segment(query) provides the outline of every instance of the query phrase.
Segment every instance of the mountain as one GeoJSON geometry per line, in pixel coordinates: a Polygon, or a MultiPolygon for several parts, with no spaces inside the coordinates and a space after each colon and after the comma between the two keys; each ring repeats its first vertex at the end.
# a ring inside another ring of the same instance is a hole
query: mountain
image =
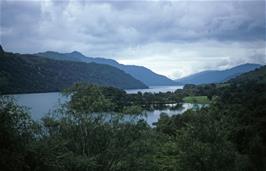
{"type": "Polygon", "coordinates": [[[266,84],[266,67],[265,65],[261,67],[254,70],[240,75],[234,78],[229,80],[228,82],[241,83],[249,82],[253,82],[254,84],[254,82],[266,84]]]}
{"type": "Polygon", "coordinates": [[[242,74],[256,69],[257,68],[261,67],[261,65],[257,64],[251,64],[247,63],[247,64],[240,65],[232,68],[230,69],[224,70],[218,71],[220,70],[212,70],[200,72],[195,74],[175,80],[176,82],[184,84],[202,84],[215,83],[219,83],[224,82],[233,78],[237,77],[237,76],[242,74]]]}
{"type": "Polygon", "coordinates": [[[102,64],[67,61],[63,61],[55,60],[44,58],[37,57],[33,55],[22,55],[20,54],[6,53],[2,51],[0,53],[0,92],[4,94],[17,93],[44,92],[58,91],[68,87],[75,83],[80,82],[85,82],[94,84],[107,86],[111,86],[124,89],[133,89],[146,88],[148,87],[138,80],[137,80],[130,75],[121,70],[111,66],[102,64]]]}
{"type": "Polygon", "coordinates": [[[71,53],[61,53],[49,51],[46,52],[34,54],[37,56],[49,58],[59,60],[66,60],[84,62],[90,63],[93,62],[101,64],[105,64],[113,66],[122,70],[134,77],[134,78],[139,80],[145,84],[149,86],[154,86],[173,85],[177,85],[175,84],[177,83],[170,79],[165,76],[157,74],[152,71],[151,70],[141,66],[129,65],[125,65],[121,64],[114,60],[110,59],[95,57],[97,58],[91,57],[89,57],[85,56],[79,52],[75,51],[71,53]]]}

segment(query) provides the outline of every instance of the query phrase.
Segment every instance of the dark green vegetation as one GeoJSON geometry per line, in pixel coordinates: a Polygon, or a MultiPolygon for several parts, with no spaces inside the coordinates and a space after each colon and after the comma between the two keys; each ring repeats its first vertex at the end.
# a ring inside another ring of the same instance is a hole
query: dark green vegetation
{"type": "Polygon", "coordinates": [[[220,70],[215,70],[205,71],[190,75],[186,77],[179,79],[176,80],[176,82],[183,84],[204,84],[217,83],[221,83],[227,81],[240,75],[241,74],[254,70],[262,66],[258,64],[244,64],[232,68],[230,69],[224,70],[218,71],[220,70]]]}
{"type": "Polygon", "coordinates": [[[52,60],[44,58],[39,58],[32,55],[23,55],[10,53],[6,53],[2,51],[0,55],[0,91],[5,94],[16,93],[42,92],[57,91],[62,90],[73,85],[74,83],[83,82],[106,86],[111,86],[126,89],[146,88],[148,87],[128,74],[112,66],[93,63],[88,63],[52,60]]]}
{"type": "Polygon", "coordinates": [[[266,66],[264,66],[260,68],[255,70],[254,72],[249,72],[241,75],[235,78],[230,80],[230,82],[238,84],[236,83],[245,83],[252,82],[265,83],[266,81],[266,75],[265,77],[266,70],[266,66]]]}
{"type": "Polygon", "coordinates": [[[157,74],[147,68],[141,66],[131,65],[125,65],[121,64],[116,61],[111,59],[101,58],[97,58],[89,57],[85,56],[79,52],[75,51],[71,53],[61,53],[49,51],[46,52],[34,54],[37,56],[54,59],[61,60],[76,61],[90,63],[92,62],[100,64],[104,64],[112,66],[122,70],[127,73],[134,77],[135,79],[139,80],[145,84],[149,86],[155,86],[172,85],[176,85],[177,83],[170,79],[165,76],[157,74]]]}
{"type": "Polygon", "coordinates": [[[184,98],[183,101],[187,103],[191,103],[204,104],[209,104],[210,102],[210,101],[207,96],[188,96],[184,98]]]}
{"type": "Polygon", "coordinates": [[[116,112],[129,114],[133,112],[128,112],[132,109],[137,109],[138,113],[144,110],[149,110],[160,109],[169,108],[165,105],[170,104],[177,104],[170,109],[179,108],[182,101],[182,97],[170,92],[162,93],[146,93],[148,92],[142,93],[140,92],[136,94],[128,94],[123,90],[111,87],[100,87],[92,85],[78,84],[68,89],[63,93],[70,96],[74,92],[76,93],[72,97],[73,101],[69,104],[75,103],[77,100],[80,104],[80,109],[87,105],[92,103],[84,97],[89,96],[93,96],[92,92],[98,91],[106,98],[113,103],[104,112],[116,112]],[[80,103],[80,99],[84,98],[84,103],[80,103]]]}
{"type": "MultiPolygon", "coordinates": [[[[18,106],[9,98],[2,96],[0,102],[0,165],[2,170],[51,170],[68,170],[72,171],[79,170],[112,170],[119,171],[130,170],[134,171],[139,170],[153,171],[159,170],[194,171],[237,171],[242,170],[261,171],[266,169],[266,82],[264,82],[266,75],[264,67],[251,73],[245,77],[254,81],[231,82],[226,84],[213,84],[197,86],[188,85],[182,90],[178,90],[174,93],[164,93],[155,95],[147,94],[126,95],[124,91],[118,89],[79,84],[65,91],[66,95],[71,95],[71,100],[56,111],[52,112],[37,123],[31,120],[26,110],[18,106]],[[144,120],[139,120],[140,112],[144,108],[139,104],[143,103],[143,99],[150,97],[150,102],[165,101],[181,99],[187,96],[206,96],[212,100],[209,107],[196,110],[190,110],[181,115],[175,115],[170,117],[162,113],[160,119],[154,127],[150,127],[144,120]]],[[[241,80],[246,79],[242,75],[241,80]]]]}

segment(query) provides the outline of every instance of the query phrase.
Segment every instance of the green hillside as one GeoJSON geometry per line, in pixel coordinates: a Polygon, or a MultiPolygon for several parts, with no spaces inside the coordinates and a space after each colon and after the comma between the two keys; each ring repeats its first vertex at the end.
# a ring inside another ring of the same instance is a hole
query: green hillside
{"type": "Polygon", "coordinates": [[[229,80],[229,82],[239,83],[250,82],[262,83],[266,83],[266,66],[263,66],[255,70],[241,75],[233,79],[229,80]]]}
{"type": "Polygon", "coordinates": [[[4,94],[16,93],[45,92],[58,91],[68,87],[78,82],[85,82],[94,84],[107,86],[111,86],[124,89],[146,88],[146,85],[145,85],[128,74],[114,67],[107,65],[92,63],[88,63],[65,61],[60,61],[43,58],[37,58],[32,55],[23,55],[10,53],[6,53],[2,51],[0,54],[0,92],[4,94]]]}

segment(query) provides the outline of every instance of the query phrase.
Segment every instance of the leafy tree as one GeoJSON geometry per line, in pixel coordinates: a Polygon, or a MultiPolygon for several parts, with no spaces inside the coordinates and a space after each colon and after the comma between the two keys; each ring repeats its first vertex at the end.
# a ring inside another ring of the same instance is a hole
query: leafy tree
{"type": "Polygon", "coordinates": [[[13,99],[6,96],[0,96],[0,155],[0,161],[1,169],[6,170],[20,170],[27,169],[27,165],[25,160],[27,151],[27,144],[31,141],[33,137],[32,130],[33,123],[25,108],[16,105],[13,99]]]}
{"type": "Polygon", "coordinates": [[[201,110],[197,112],[190,111],[183,115],[190,115],[190,120],[185,126],[178,130],[176,139],[177,159],[177,167],[181,170],[237,170],[239,166],[238,162],[242,160],[236,149],[234,145],[230,140],[230,134],[232,130],[233,122],[230,117],[225,116],[217,111],[212,109],[210,110],[201,110]]]}

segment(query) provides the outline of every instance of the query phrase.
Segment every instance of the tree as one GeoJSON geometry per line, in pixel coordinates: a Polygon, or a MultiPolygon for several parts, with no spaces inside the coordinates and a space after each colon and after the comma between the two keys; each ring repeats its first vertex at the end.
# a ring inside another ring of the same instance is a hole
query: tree
{"type": "Polygon", "coordinates": [[[27,112],[26,109],[15,104],[14,100],[12,98],[5,96],[0,96],[0,155],[0,161],[1,169],[6,170],[20,170],[27,169],[26,157],[27,153],[27,144],[32,140],[33,136],[32,128],[33,122],[27,112]]]}

